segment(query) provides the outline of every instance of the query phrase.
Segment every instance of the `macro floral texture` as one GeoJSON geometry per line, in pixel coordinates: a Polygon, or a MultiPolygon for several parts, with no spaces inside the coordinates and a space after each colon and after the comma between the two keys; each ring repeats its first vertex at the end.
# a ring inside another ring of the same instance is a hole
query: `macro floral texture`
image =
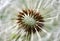
{"type": "Polygon", "coordinates": [[[0,41],[60,41],[60,0],[0,0],[0,41]]]}

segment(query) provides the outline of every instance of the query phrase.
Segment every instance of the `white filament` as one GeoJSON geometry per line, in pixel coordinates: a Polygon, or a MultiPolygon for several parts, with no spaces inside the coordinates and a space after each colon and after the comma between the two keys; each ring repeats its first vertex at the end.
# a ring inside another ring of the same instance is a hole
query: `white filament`
{"type": "Polygon", "coordinates": [[[37,7],[37,12],[38,10],[41,6],[44,0],[40,0],[40,1],[37,7]]]}
{"type": "Polygon", "coordinates": [[[31,31],[31,41],[33,41],[33,31],[31,31]]]}
{"type": "Polygon", "coordinates": [[[36,24],[36,26],[37,26],[44,32],[48,34],[50,33],[48,32],[47,31],[36,24]]]}
{"type": "Polygon", "coordinates": [[[42,41],[41,37],[39,33],[36,28],[35,28],[39,41],[42,41]]]}

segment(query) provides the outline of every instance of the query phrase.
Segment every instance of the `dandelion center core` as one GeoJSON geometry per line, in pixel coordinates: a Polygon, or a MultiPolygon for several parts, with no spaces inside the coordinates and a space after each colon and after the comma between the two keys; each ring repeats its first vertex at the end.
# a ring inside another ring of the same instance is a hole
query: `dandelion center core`
{"type": "Polygon", "coordinates": [[[28,25],[33,26],[34,26],[36,22],[34,18],[28,15],[25,15],[23,19],[23,22],[28,25]]]}
{"type": "Polygon", "coordinates": [[[42,27],[41,28],[44,26],[43,22],[44,22],[43,18],[40,13],[35,10],[31,9],[25,9],[23,10],[21,11],[23,12],[19,12],[18,17],[17,21],[18,20],[17,24],[18,23],[21,28],[24,28],[26,32],[30,33],[31,35],[31,30],[32,30],[34,34],[36,32],[35,27],[37,30],[38,31],[42,30],[38,27],[42,27]],[[22,26],[20,26],[20,25],[21,25],[22,26]],[[38,26],[37,27],[37,25],[38,25],[38,26]]]}

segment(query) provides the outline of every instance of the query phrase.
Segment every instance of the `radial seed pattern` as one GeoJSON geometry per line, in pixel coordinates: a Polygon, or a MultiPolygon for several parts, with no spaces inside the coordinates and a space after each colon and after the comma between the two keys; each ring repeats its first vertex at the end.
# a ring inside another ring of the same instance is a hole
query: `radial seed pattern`
{"type": "Polygon", "coordinates": [[[32,30],[34,34],[36,32],[35,28],[37,29],[37,31],[41,31],[41,29],[39,27],[41,27],[42,28],[45,25],[43,24],[44,21],[42,16],[41,16],[40,12],[36,12],[36,10],[32,10],[32,9],[24,9],[24,10],[22,10],[22,12],[19,12],[19,14],[18,14],[18,18],[17,18],[18,22],[17,22],[21,29],[22,28],[25,29],[26,32],[28,32],[30,35],[32,30]],[[38,26],[35,25],[37,24],[38,26]],[[38,27],[38,26],[40,26],[38,27]],[[20,26],[21,25],[21,26],[20,26]]]}

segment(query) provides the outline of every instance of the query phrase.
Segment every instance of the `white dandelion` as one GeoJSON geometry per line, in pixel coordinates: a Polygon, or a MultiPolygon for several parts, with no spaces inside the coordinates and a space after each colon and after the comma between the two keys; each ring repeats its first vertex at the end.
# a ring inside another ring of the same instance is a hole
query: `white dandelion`
{"type": "Polygon", "coordinates": [[[60,14],[59,9],[60,11],[60,1],[58,0],[4,0],[6,1],[2,0],[4,1],[1,0],[0,4],[1,2],[0,7],[1,5],[0,10],[0,25],[1,23],[0,28],[0,35],[1,39],[0,40],[2,41],[59,41],[59,37],[57,40],[57,38],[59,34],[60,33],[56,34],[53,36],[57,35],[56,36],[54,39],[54,40],[51,39],[52,33],[57,29],[59,29],[60,25],[59,21],[60,23],[59,19],[60,20],[59,18],[60,14]],[[2,4],[3,3],[5,4],[2,4]]]}

